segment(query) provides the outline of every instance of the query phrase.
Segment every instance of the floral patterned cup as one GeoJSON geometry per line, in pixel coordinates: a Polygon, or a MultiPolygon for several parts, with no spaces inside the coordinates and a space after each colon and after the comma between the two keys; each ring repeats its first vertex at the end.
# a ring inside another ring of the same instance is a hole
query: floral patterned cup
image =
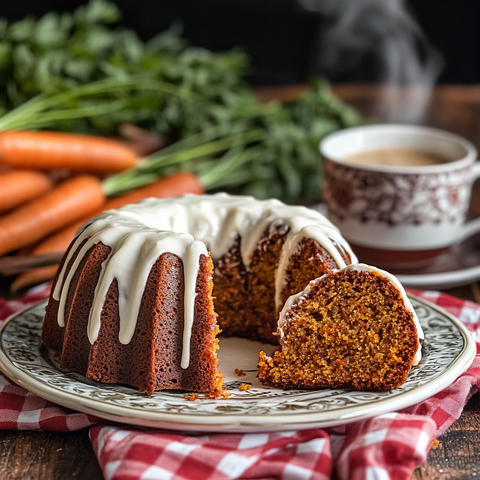
{"type": "Polygon", "coordinates": [[[480,165],[475,147],[468,141],[458,136],[444,131],[426,127],[399,125],[373,125],[342,130],[326,137],[320,144],[320,150],[325,160],[326,177],[325,198],[328,208],[329,219],[338,227],[362,261],[380,266],[400,269],[425,266],[452,245],[480,231],[480,219],[466,222],[472,184],[480,175],[480,165]],[[447,162],[426,166],[396,166],[352,164],[344,160],[351,155],[379,149],[406,149],[428,152],[443,157],[447,162]]]}

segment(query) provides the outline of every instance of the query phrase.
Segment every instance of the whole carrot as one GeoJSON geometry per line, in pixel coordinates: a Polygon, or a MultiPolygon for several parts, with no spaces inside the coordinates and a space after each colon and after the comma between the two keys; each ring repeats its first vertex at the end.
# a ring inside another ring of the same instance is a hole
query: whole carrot
{"type": "Polygon", "coordinates": [[[38,284],[51,279],[54,277],[58,268],[58,265],[51,265],[49,266],[36,268],[23,273],[18,276],[12,283],[10,287],[11,292],[17,293],[21,289],[25,287],[38,284]]]}
{"type": "Polygon", "coordinates": [[[53,182],[46,174],[39,172],[27,170],[13,170],[0,174],[0,212],[5,212],[44,194],[53,187],[53,182]]]}
{"type": "Polygon", "coordinates": [[[191,172],[183,171],[179,171],[158,180],[152,183],[132,190],[126,193],[116,197],[109,198],[107,202],[107,207],[103,210],[117,208],[131,203],[135,203],[148,197],[165,198],[173,198],[187,193],[198,194],[204,193],[204,190],[197,176],[191,172]]]}
{"type": "Polygon", "coordinates": [[[78,172],[118,172],[135,166],[137,157],[133,150],[123,143],[112,139],[68,133],[47,131],[2,131],[0,135],[0,164],[20,168],[40,170],[48,170],[60,168],[78,172]]]}
{"type": "Polygon", "coordinates": [[[131,203],[135,203],[149,197],[164,198],[177,197],[183,194],[188,193],[200,194],[203,193],[203,189],[197,177],[193,174],[189,172],[177,172],[145,186],[133,190],[116,197],[109,198],[101,207],[46,238],[37,244],[30,253],[32,255],[40,255],[48,253],[59,252],[65,251],[70,243],[73,239],[78,228],[91,218],[107,210],[121,207],[131,203]]]}
{"type": "MultiPolygon", "coordinates": [[[[30,253],[32,255],[40,255],[50,253],[65,251],[70,243],[73,239],[78,228],[91,218],[103,211],[120,207],[131,203],[135,203],[143,199],[150,197],[163,198],[176,197],[186,193],[200,194],[203,193],[203,189],[197,177],[193,174],[189,172],[177,172],[148,185],[133,190],[120,196],[111,198],[97,211],[77,221],[63,229],[46,238],[38,244],[35,247],[30,253]]],[[[11,286],[11,290],[15,292],[24,287],[38,283],[53,278],[57,269],[57,265],[42,267],[30,270],[19,275],[14,281],[11,286]]]]}
{"type": "Polygon", "coordinates": [[[80,175],[67,180],[40,198],[34,200],[0,218],[0,256],[36,242],[53,232],[84,216],[94,212],[104,204],[105,198],[100,181],[95,177],[88,175],[80,175]]]}

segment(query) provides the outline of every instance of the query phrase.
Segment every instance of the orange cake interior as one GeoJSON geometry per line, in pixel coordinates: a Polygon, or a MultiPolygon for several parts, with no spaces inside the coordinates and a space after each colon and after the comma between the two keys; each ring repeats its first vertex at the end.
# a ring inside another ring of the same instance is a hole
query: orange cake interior
{"type": "Polygon", "coordinates": [[[311,282],[304,291],[290,298],[282,311],[278,325],[278,332],[281,348],[270,358],[263,351],[260,355],[258,375],[261,381],[276,386],[290,389],[299,388],[350,388],[358,390],[392,390],[405,382],[412,365],[418,363],[420,354],[419,339],[423,334],[414,311],[400,284],[389,273],[364,265],[352,265],[339,271],[330,273],[311,282]]]}

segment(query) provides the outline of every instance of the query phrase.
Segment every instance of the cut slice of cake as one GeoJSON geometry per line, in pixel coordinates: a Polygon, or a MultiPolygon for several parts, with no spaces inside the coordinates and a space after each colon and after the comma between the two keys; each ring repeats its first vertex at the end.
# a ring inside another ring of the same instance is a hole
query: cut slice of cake
{"type": "Polygon", "coordinates": [[[264,352],[260,352],[258,376],[261,382],[288,389],[299,388],[352,388],[358,390],[374,390],[387,391],[396,388],[405,382],[412,365],[419,362],[421,355],[420,340],[424,336],[414,310],[403,288],[396,278],[387,272],[362,264],[354,264],[336,272],[327,274],[310,282],[306,289],[288,299],[280,315],[277,334],[282,348],[269,358],[264,352]]]}

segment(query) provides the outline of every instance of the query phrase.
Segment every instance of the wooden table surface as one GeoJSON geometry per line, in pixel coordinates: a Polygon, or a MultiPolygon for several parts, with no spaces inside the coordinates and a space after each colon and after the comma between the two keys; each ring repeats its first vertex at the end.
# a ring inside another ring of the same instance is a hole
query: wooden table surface
{"type": "MultiPolygon", "coordinates": [[[[407,91],[403,90],[394,91],[373,85],[338,85],[333,89],[345,101],[355,106],[367,117],[379,121],[399,119],[442,128],[460,134],[473,142],[480,152],[480,86],[439,86],[432,92],[407,91]],[[388,104],[391,99],[396,99],[394,111],[388,104]]],[[[102,480],[103,476],[90,443],[87,430],[69,433],[0,431],[0,479],[31,480],[54,480],[79,479],[102,480]]],[[[431,450],[426,462],[414,472],[411,478],[415,480],[462,479],[480,478],[480,397],[476,394],[471,398],[460,419],[440,438],[438,447],[431,450]]],[[[293,86],[277,89],[261,89],[258,94],[265,100],[272,98],[295,98],[304,86],[293,86]]],[[[480,302],[480,290],[477,284],[444,291],[449,294],[465,299],[480,302]]],[[[472,197],[472,210],[480,214],[480,188],[476,188],[472,197]]],[[[5,281],[0,282],[0,292],[5,289],[5,281]]]]}

